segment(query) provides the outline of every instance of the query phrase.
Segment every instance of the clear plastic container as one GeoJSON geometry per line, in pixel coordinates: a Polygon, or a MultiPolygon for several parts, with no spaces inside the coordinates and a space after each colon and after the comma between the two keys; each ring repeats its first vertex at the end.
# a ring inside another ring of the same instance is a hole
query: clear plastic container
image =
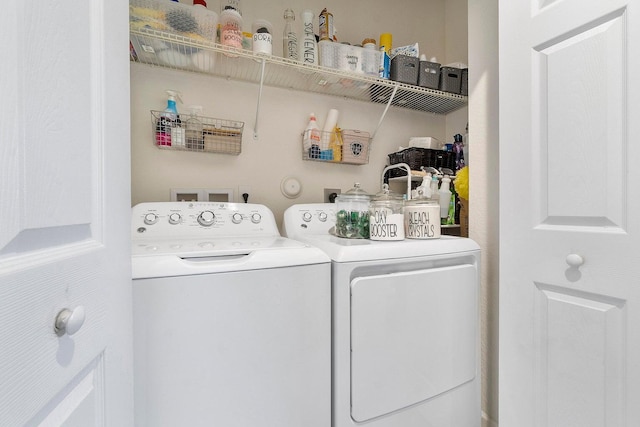
{"type": "Polygon", "coordinates": [[[369,194],[361,188],[359,183],[355,183],[353,188],[348,191],[337,196],[336,201],[336,207],[337,211],[336,218],[335,234],[340,237],[355,239],[369,239],[369,205],[371,198],[369,194]]]}
{"type": "Polygon", "coordinates": [[[383,189],[371,200],[369,210],[369,218],[370,224],[369,228],[371,240],[392,241],[405,239],[404,226],[404,201],[402,196],[394,193],[390,192],[388,184],[383,184],[383,189]]]}

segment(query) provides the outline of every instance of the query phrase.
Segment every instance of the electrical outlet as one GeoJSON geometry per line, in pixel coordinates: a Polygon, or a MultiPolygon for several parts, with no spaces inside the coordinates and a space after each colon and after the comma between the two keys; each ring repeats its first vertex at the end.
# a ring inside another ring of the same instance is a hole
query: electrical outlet
{"type": "Polygon", "coordinates": [[[240,203],[245,203],[244,195],[246,194],[247,198],[246,202],[249,203],[251,202],[251,186],[242,185],[238,187],[238,191],[237,202],[240,203]]]}
{"type": "Polygon", "coordinates": [[[333,194],[337,195],[341,194],[341,190],[337,189],[325,188],[324,191],[324,197],[323,199],[324,203],[330,203],[335,201],[336,200],[332,201],[331,198],[334,198],[333,194]]]}

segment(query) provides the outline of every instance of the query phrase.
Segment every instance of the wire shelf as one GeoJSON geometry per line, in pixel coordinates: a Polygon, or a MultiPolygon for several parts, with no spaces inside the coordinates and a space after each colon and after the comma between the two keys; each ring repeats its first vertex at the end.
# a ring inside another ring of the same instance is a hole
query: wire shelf
{"type": "Polygon", "coordinates": [[[154,66],[214,75],[234,80],[256,83],[263,82],[264,85],[334,96],[371,103],[388,104],[395,107],[438,114],[447,114],[467,105],[467,96],[426,88],[320,66],[308,65],[280,57],[260,55],[245,49],[235,49],[231,51],[227,47],[202,39],[196,39],[150,28],[136,28],[132,26],[130,30],[131,42],[135,52],[133,60],[154,66]],[[266,64],[262,76],[262,62],[266,64]]]}

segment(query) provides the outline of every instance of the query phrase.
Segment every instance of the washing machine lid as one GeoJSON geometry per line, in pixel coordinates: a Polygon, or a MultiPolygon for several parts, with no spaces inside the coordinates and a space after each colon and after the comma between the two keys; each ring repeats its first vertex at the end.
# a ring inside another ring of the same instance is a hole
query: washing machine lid
{"type": "Polygon", "coordinates": [[[349,239],[337,237],[327,233],[314,235],[297,235],[296,239],[322,249],[334,262],[350,262],[380,260],[404,259],[414,257],[434,256],[479,251],[479,246],[471,239],[452,236],[443,236],[439,239],[424,240],[408,239],[400,241],[374,241],[366,239],[349,239]]]}
{"type": "Polygon", "coordinates": [[[172,240],[158,241],[159,240],[137,241],[132,245],[132,275],[133,279],[157,277],[169,277],[189,275],[290,267],[326,263],[330,262],[328,256],[319,249],[303,243],[280,237],[248,238],[172,240]]]}
{"type": "Polygon", "coordinates": [[[473,380],[477,374],[476,360],[478,324],[477,292],[478,286],[477,267],[471,263],[454,266],[355,278],[351,283],[351,416],[357,422],[363,422],[425,401],[473,380]]]}

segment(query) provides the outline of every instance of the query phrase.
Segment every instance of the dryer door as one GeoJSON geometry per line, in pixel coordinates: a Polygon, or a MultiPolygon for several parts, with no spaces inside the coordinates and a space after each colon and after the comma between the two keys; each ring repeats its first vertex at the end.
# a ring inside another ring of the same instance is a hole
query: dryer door
{"type": "Polygon", "coordinates": [[[351,382],[352,416],[355,421],[362,422],[431,398],[472,380],[476,375],[476,348],[478,324],[477,294],[478,278],[475,265],[459,265],[448,267],[356,278],[351,283],[351,382]]]}

